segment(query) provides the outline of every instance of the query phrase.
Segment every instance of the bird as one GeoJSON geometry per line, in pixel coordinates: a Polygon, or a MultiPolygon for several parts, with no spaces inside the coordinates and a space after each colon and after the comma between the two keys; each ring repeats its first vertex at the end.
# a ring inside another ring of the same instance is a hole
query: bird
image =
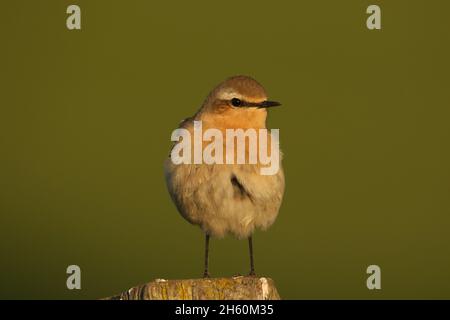
{"type": "MultiPolygon", "coordinates": [[[[222,238],[229,235],[241,240],[247,238],[250,261],[250,269],[249,276],[256,276],[253,252],[253,232],[257,229],[265,230],[271,226],[277,218],[284,194],[285,184],[285,178],[281,163],[282,155],[280,151],[280,161],[279,170],[273,175],[261,175],[260,170],[264,165],[259,160],[255,163],[212,164],[200,163],[190,163],[174,164],[170,155],[164,160],[164,171],[167,188],[171,198],[182,217],[192,224],[200,227],[205,235],[204,267],[203,278],[209,278],[209,246],[210,238],[222,238]]],[[[266,129],[267,108],[281,106],[279,102],[269,100],[266,91],[262,85],[250,76],[240,75],[230,77],[221,82],[209,93],[201,106],[194,115],[182,121],[178,127],[193,132],[195,121],[201,121],[203,129],[213,128],[225,133],[227,129],[266,129]]]]}

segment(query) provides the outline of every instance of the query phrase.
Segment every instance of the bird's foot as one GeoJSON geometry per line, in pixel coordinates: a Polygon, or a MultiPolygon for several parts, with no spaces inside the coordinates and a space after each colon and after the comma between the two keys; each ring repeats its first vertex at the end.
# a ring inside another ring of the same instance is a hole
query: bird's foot
{"type": "Polygon", "coordinates": [[[210,275],[208,271],[205,271],[203,274],[203,278],[210,278],[210,275]]]}
{"type": "Polygon", "coordinates": [[[249,274],[247,275],[250,277],[256,277],[257,276],[254,270],[251,270],[249,274]]]}

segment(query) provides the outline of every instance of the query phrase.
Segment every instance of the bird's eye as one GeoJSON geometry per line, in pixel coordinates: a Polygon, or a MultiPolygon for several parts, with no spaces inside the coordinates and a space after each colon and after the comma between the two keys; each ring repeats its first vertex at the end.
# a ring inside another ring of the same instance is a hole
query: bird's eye
{"type": "Polygon", "coordinates": [[[237,98],[233,98],[232,100],[231,98],[231,103],[234,107],[238,107],[242,105],[242,101],[241,100],[237,98]]]}

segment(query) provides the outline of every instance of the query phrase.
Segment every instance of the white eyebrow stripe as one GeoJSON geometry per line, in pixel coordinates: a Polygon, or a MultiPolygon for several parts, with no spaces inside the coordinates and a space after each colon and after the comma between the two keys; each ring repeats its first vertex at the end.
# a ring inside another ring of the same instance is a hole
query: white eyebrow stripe
{"type": "Polygon", "coordinates": [[[241,100],[244,100],[242,96],[239,94],[233,91],[224,91],[226,92],[222,92],[219,96],[219,99],[226,100],[231,100],[233,98],[237,98],[241,100]]]}
{"type": "Polygon", "coordinates": [[[266,97],[254,98],[247,97],[241,94],[240,94],[232,89],[227,89],[229,90],[224,90],[216,97],[221,100],[230,100],[234,98],[240,99],[242,101],[253,103],[259,103],[264,101],[268,99],[266,97]]]}

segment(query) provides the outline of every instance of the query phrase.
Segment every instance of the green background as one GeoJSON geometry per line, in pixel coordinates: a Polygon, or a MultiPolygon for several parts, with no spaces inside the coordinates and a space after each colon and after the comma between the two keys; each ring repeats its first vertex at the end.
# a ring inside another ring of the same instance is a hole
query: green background
{"type": "MultiPolygon", "coordinates": [[[[166,192],[162,164],[170,149],[170,135],[181,119],[194,114],[211,88],[230,75],[245,74],[253,76],[265,86],[271,98],[283,102],[283,107],[270,112],[269,127],[280,129],[281,146],[285,154],[286,193],[278,220],[269,231],[255,233],[255,260],[257,273],[274,278],[282,298],[300,299],[317,298],[450,298],[450,204],[449,141],[450,3],[446,1],[225,1],[35,1],[2,1],[0,13],[0,220],[0,298],[88,299],[108,296],[156,278],[190,278],[202,275],[203,236],[199,229],[182,220],[166,192]],[[378,4],[382,10],[382,31],[370,31],[365,27],[367,5],[378,4]],[[72,263],[82,267],[82,290],[66,290],[66,267],[72,263]],[[66,29],[67,5],[79,4],[82,11],[82,31],[70,31],[66,29]],[[366,289],[366,268],[375,263],[382,269],[382,291],[366,289]]],[[[228,238],[211,242],[211,275],[224,276],[248,272],[247,242],[228,238]]]]}

